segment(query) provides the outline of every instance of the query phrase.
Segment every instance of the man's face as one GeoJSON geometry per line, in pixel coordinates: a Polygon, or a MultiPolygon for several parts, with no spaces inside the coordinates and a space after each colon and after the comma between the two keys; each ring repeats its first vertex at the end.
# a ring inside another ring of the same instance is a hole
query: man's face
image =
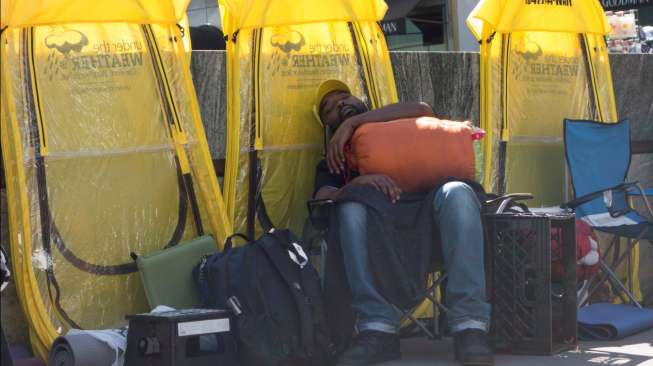
{"type": "Polygon", "coordinates": [[[333,91],[324,97],[321,102],[319,110],[320,117],[324,124],[330,127],[334,130],[338,128],[343,121],[352,116],[366,112],[368,110],[366,105],[358,98],[347,92],[341,91],[333,91]]]}

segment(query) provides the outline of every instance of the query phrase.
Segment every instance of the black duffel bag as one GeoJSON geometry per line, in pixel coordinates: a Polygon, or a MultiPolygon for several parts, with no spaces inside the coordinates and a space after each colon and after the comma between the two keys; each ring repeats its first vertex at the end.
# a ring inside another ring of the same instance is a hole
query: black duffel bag
{"type": "Polygon", "coordinates": [[[325,365],[331,363],[334,355],[324,316],[322,294],[318,275],[293,233],[288,230],[273,229],[256,240],[239,247],[233,247],[232,240],[238,236],[248,240],[243,234],[235,234],[226,240],[223,251],[205,257],[192,273],[204,305],[208,308],[231,309],[234,314],[234,332],[239,341],[239,352],[242,365],[325,365]]]}

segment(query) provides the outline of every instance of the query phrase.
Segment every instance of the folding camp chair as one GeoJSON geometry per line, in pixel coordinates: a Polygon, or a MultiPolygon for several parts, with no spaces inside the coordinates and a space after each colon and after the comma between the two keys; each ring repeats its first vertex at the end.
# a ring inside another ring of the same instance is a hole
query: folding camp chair
{"type": "MultiPolygon", "coordinates": [[[[446,333],[446,324],[445,317],[448,310],[445,304],[445,292],[447,276],[442,263],[436,263],[431,269],[428,284],[424,292],[424,302],[412,308],[407,309],[391,304],[400,314],[400,323],[404,324],[408,319],[412,324],[402,329],[402,335],[412,334],[414,329],[432,339],[438,339],[446,333]],[[419,318],[415,316],[416,310],[423,307],[425,303],[432,307],[432,318],[419,318]],[[438,290],[441,294],[438,299],[438,290]]],[[[320,268],[324,270],[327,247],[326,240],[328,229],[329,212],[334,206],[334,202],[330,200],[312,200],[307,203],[309,214],[304,230],[302,241],[307,252],[313,256],[320,256],[320,268]]],[[[528,210],[520,201],[534,198],[531,194],[516,193],[499,196],[488,195],[489,200],[484,202],[483,213],[500,213],[511,210],[521,212],[528,210]]],[[[320,270],[322,278],[325,274],[320,270]]]]}
{"type": "Polygon", "coordinates": [[[615,236],[600,260],[601,275],[597,274],[589,280],[585,287],[587,294],[579,305],[583,305],[602,283],[607,279],[619,290],[618,295],[624,294],[636,307],[641,307],[632,292],[632,283],[630,263],[631,253],[634,246],[642,240],[646,240],[653,244],[653,222],[639,214],[631,207],[629,197],[641,197],[649,213],[653,218],[653,210],[646,196],[653,196],[653,189],[644,189],[638,182],[626,182],[631,159],[629,120],[611,124],[579,120],[564,120],[564,139],[567,164],[575,196],[572,201],[564,203],[561,207],[574,209],[577,217],[582,219],[595,229],[615,236]],[[619,279],[615,273],[616,268],[628,258],[628,289],[619,279]],[[619,238],[626,238],[628,242],[626,250],[620,253],[619,238]],[[607,264],[605,259],[612,250],[614,259],[611,267],[607,264]]]}
{"type": "MultiPolygon", "coordinates": [[[[404,324],[406,320],[410,320],[412,325],[405,327],[402,331],[402,335],[412,334],[414,329],[423,332],[428,338],[433,339],[440,338],[443,334],[440,325],[444,323],[444,315],[447,310],[446,306],[440,301],[438,301],[437,291],[441,291],[441,298],[444,298],[444,286],[439,286],[446,282],[446,273],[442,270],[441,266],[436,266],[430,274],[430,280],[424,294],[424,299],[429,302],[432,307],[432,317],[424,319],[419,318],[414,315],[417,309],[424,306],[422,303],[410,309],[404,309],[392,304],[400,315],[400,323],[404,324]]],[[[319,257],[320,276],[324,279],[324,272],[323,270],[326,266],[326,251],[328,250],[326,241],[328,230],[329,212],[334,206],[334,202],[330,200],[312,200],[307,203],[309,215],[304,228],[303,239],[302,241],[305,246],[305,250],[312,256],[319,257]]]]}

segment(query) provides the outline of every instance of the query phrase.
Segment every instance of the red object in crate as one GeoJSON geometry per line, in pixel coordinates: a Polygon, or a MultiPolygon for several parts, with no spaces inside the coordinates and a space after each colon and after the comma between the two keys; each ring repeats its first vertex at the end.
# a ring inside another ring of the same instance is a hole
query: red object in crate
{"type": "MultiPolygon", "coordinates": [[[[584,220],[575,220],[576,236],[577,280],[580,281],[588,279],[599,270],[599,265],[600,251],[598,245],[598,240],[591,228],[584,220]]],[[[559,244],[560,228],[552,228],[551,231],[552,278],[555,280],[561,280],[564,274],[563,266],[561,262],[561,249],[559,244]]]]}

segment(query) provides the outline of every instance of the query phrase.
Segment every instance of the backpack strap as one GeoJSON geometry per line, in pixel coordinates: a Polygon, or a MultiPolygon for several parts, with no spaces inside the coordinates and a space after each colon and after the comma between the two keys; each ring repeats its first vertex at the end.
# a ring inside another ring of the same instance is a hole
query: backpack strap
{"type": "Polygon", "coordinates": [[[297,273],[301,273],[307,262],[302,265],[303,261],[300,256],[307,256],[301,248],[296,237],[288,230],[272,230],[264,235],[256,242],[262,247],[263,251],[268,257],[278,271],[290,290],[296,303],[300,322],[300,336],[302,345],[309,355],[313,353],[315,348],[314,320],[312,308],[310,301],[302,284],[301,274],[297,276],[297,273]],[[297,271],[293,271],[292,266],[298,266],[297,271]],[[298,260],[293,259],[294,255],[298,260]]]}
{"type": "Polygon", "coordinates": [[[241,233],[234,233],[226,238],[224,242],[223,251],[227,251],[232,249],[233,245],[233,239],[238,238],[242,238],[245,242],[249,242],[249,238],[245,235],[241,233]]]}
{"type": "Polygon", "coordinates": [[[249,164],[250,166],[249,191],[247,213],[247,218],[246,222],[247,226],[247,232],[248,236],[253,238],[255,236],[256,226],[255,220],[258,218],[260,224],[264,231],[268,231],[275,227],[274,226],[267,212],[262,194],[262,180],[263,176],[262,169],[262,165],[260,160],[257,156],[257,152],[255,149],[250,152],[250,159],[249,164]]]}
{"type": "MultiPolygon", "coordinates": [[[[240,233],[235,233],[226,238],[222,253],[224,254],[223,260],[224,262],[224,272],[218,280],[220,283],[220,288],[226,292],[226,296],[222,296],[225,300],[225,304],[220,304],[222,305],[229,306],[230,301],[236,306],[240,307],[240,303],[237,298],[235,300],[231,300],[235,295],[234,291],[231,285],[230,267],[230,263],[231,255],[233,252],[233,238],[239,237],[243,239],[247,242],[249,242],[248,237],[240,233]]],[[[232,310],[237,316],[239,312],[232,308],[232,310]]]]}

